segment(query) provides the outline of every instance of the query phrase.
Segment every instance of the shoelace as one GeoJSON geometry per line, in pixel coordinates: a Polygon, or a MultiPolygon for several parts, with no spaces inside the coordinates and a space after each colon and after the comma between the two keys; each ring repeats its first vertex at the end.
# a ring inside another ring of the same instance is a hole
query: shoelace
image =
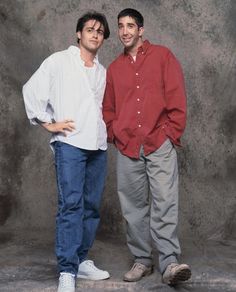
{"type": "Polygon", "coordinates": [[[135,263],[132,268],[132,270],[136,269],[137,268],[142,270],[142,271],[146,268],[144,266],[139,263],[135,263]]]}
{"type": "Polygon", "coordinates": [[[93,261],[91,260],[87,260],[86,263],[88,265],[96,271],[100,270],[95,266],[93,261]]]}

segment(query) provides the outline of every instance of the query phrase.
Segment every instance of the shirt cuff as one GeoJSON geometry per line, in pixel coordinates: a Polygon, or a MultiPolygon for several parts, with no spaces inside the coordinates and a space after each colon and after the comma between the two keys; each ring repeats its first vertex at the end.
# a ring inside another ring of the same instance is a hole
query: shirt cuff
{"type": "Polygon", "coordinates": [[[37,125],[41,123],[52,123],[53,121],[53,120],[49,114],[47,113],[39,113],[39,114],[34,117],[35,118],[30,118],[30,123],[33,125],[37,125]]]}

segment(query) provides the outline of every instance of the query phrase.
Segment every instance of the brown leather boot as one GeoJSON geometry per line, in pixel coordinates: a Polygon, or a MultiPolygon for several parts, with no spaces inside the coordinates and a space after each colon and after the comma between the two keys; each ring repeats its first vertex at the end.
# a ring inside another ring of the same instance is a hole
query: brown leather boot
{"type": "Polygon", "coordinates": [[[131,270],[127,272],[124,276],[123,280],[125,281],[132,282],[138,281],[144,276],[151,274],[153,270],[152,267],[148,267],[140,263],[134,263],[134,264],[131,269],[131,270]]]}

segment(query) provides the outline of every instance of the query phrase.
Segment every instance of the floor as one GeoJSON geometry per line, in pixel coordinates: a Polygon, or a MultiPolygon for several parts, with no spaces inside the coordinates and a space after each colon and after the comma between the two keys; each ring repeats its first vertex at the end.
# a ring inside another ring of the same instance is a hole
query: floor
{"type": "MultiPolygon", "coordinates": [[[[126,246],[124,238],[107,237],[99,235],[90,254],[90,258],[94,260],[97,266],[109,271],[111,275],[110,279],[103,281],[93,281],[77,280],[77,292],[104,291],[130,292],[135,291],[158,291],[163,292],[186,291],[201,292],[214,291],[219,292],[236,291],[236,241],[209,241],[202,243],[199,241],[190,240],[182,242],[182,262],[188,263],[192,269],[192,276],[191,280],[174,288],[168,286],[162,283],[160,275],[157,270],[151,275],[136,283],[127,283],[122,281],[123,273],[128,270],[132,263],[132,259],[126,246]]],[[[10,232],[1,231],[0,234],[0,292],[7,292],[14,291],[21,292],[50,292],[57,291],[57,277],[53,243],[48,239],[53,237],[42,232],[38,237],[39,233],[23,232],[14,235],[10,232]]]]}

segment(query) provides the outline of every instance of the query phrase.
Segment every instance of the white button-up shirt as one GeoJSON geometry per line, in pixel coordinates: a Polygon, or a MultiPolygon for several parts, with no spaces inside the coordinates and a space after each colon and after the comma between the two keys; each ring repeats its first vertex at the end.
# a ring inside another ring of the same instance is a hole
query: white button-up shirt
{"type": "Polygon", "coordinates": [[[68,132],[66,137],[59,133],[53,134],[50,142],[61,141],[79,148],[90,150],[107,150],[107,140],[106,127],[102,115],[102,104],[105,87],[106,73],[105,68],[98,62],[97,55],[94,60],[94,66],[91,70],[86,68],[80,54],[80,49],[75,46],[71,46],[66,50],[55,53],[50,56],[46,59],[23,87],[23,94],[27,116],[30,120],[32,124],[36,124],[35,119],[50,123],[52,119],[59,122],[68,119],[72,119],[75,123],[75,130],[72,132],[68,132]]]}

